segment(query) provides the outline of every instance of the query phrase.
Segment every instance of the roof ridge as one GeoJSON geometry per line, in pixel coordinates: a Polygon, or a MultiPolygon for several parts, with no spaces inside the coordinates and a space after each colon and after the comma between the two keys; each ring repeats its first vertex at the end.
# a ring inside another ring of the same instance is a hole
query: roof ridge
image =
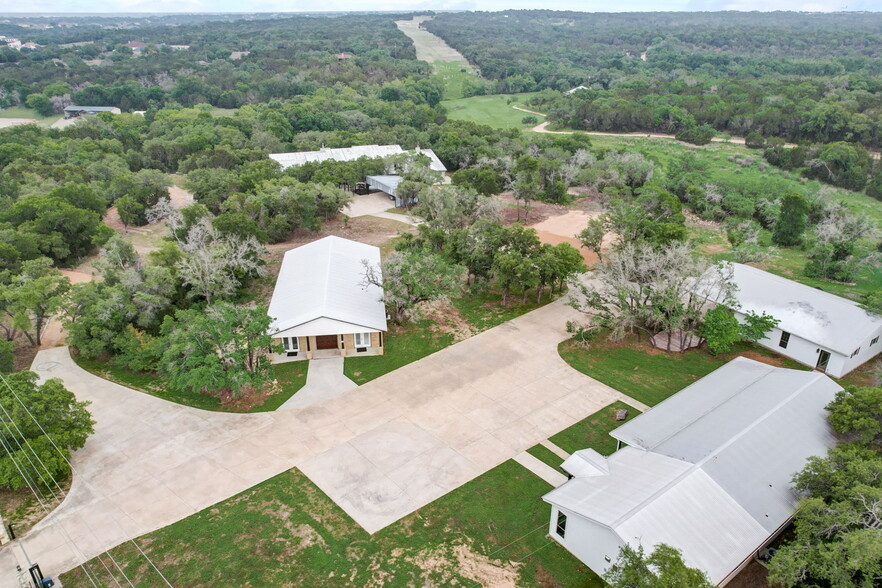
{"type": "MultiPolygon", "coordinates": [[[[653,445],[652,449],[660,445],[705,416],[718,409],[719,407],[728,402],[738,394],[767,376],[775,370],[784,368],[779,368],[741,356],[738,356],[720,368],[722,369],[737,362],[741,363],[745,361],[752,365],[768,367],[770,369],[757,378],[747,383],[743,386],[733,391],[730,395],[720,402],[711,406],[704,412],[697,415],[687,423],[676,431],[663,438],[653,445]]],[[[641,417],[651,413],[652,409],[662,406],[669,402],[675,402],[678,395],[688,389],[699,384],[705,378],[714,373],[712,372],[681,390],[677,393],[667,398],[644,413],[636,417],[631,421],[613,430],[608,434],[619,440],[614,434],[617,430],[637,421],[641,417]]]]}
{"type": "Polygon", "coordinates": [[[865,309],[857,302],[822,289],[813,287],[802,283],[767,271],[747,264],[732,262],[728,262],[734,265],[749,269],[756,273],[767,275],[774,279],[796,285],[796,286],[812,292],[816,295],[824,297],[853,309],[863,311],[870,316],[882,320],[882,316],[871,312],[865,309]]]}
{"type": "MultiPolygon", "coordinates": [[[[821,378],[826,376],[820,373],[813,373],[814,377],[791,393],[760,417],[716,448],[703,459],[693,464],[683,459],[672,457],[656,451],[648,451],[638,448],[634,450],[643,451],[691,465],[685,470],[676,476],[661,488],[651,494],[627,512],[611,523],[611,527],[616,526],[633,517],[639,509],[661,494],[665,493],[678,484],[686,477],[699,470],[701,471],[730,498],[733,496],[712,477],[703,470],[704,464],[718,456],[720,452],[751,431],[774,414],[782,407],[804,391],[809,386],[815,383],[821,378]]],[[[762,379],[773,373],[788,368],[774,368],[773,372],[768,372],[762,379]]],[[[751,519],[756,520],[749,512],[751,519]]],[[[734,501],[743,509],[740,503],[734,501]]]]}

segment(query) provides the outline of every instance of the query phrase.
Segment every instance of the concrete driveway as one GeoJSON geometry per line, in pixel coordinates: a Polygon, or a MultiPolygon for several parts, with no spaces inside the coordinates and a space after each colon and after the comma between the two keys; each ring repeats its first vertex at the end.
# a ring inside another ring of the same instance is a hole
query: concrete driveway
{"type": "Polygon", "coordinates": [[[395,207],[394,201],[386,194],[382,192],[373,192],[373,193],[362,195],[355,195],[350,203],[343,209],[343,213],[353,218],[363,216],[372,216],[394,220],[413,226],[417,226],[421,221],[409,215],[386,211],[395,207]]]}
{"type": "MultiPolygon", "coordinates": [[[[37,555],[44,572],[56,575],[125,540],[168,525],[292,467],[298,467],[371,534],[620,398],[641,409],[641,404],[571,369],[557,354],[557,344],[568,336],[563,325],[578,314],[560,300],[319,404],[269,413],[246,415],[209,412],[176,405],[95,377],[75,365],[64,347],[39,352],[33,367],[43,378],[60,377],[79,399],[90,400],[97,431],[72,459],[77,470],[71,490],[61,507],[24,538],[29,552],[37,555]],[[71,535],[75,548],[63,537],[62,527],[71,535]]],[[[15,555],[7,547],[0,552],[0,581],[5,583],[15,555]]]]}

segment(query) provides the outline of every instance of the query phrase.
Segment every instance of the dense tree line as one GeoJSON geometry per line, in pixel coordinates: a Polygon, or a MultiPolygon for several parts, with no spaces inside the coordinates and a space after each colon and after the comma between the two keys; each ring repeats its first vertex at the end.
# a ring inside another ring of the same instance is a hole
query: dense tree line
{"type": "Polygon", "coordinates": [[[416,61],[412,42],[396,28],[390,15],[363,15],[326,18],[296,16],[279,19],[236,20],[231,22],[204,22],[171,26],[160,24],[106,30],[93,27],[65,27],[39,31],[9,28],[9,32],[24,36],[44,46],[34,50],[0,49],[0,105],[7,106],[29,102],[31,106],[54,110],[70,103],[115,106],[125,110],[144,110],[174,103],[185,106],[206,103],[225,108],[310,94],[321,88],[339,84],[351,87],[375,87],[375,94],[383,89],[392,99],[405,98],[433,104],[440,100],[440,89],[426,79],[430,71],[426,63],[416,61]],[[147,44],[136,53],[125,44],[131,40],[147,44]],[[189,45],[188,49],[172,49],[171,45],[189,45]]]}
{"type": "Polygon", "coordinates": [[[461,52],[478,67],[486,80],[465,88],[471,94],[544,91],[533,102],[547,110],[550,120],[576,129],[606,131],[649,131],[692,134],[702,126],[742,136],[755,131],[764,136],[814,142],[853,141],[869,146],[881,145],[882,59],[871,49],[882,40],[882,16],[871,13],[804,14],[796,13],[652,13],[600,14],[542,11],[509,11],[492,13],[441,13],[424,25],[461,52]],[[579,86],[587,88],[569,95],[561,93],[579,86]]]}

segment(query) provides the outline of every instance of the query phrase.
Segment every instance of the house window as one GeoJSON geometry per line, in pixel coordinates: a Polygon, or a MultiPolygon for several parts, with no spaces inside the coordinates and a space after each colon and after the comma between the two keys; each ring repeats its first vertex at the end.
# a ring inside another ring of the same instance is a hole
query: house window
{"type": "Polygon", "coordinates": [[[852,358],[859,354],[861,350],[861,347],[858,347],[858,348],[854,350],[850,357],[852,358]]]}
{"type": "Polygon", "coordinates": [[[371,333],[355,333],[354,335],[355,347],[369,347],[371,343],[371,333]]]}
{"type": "Polygon", "coordinates": [[[786,349],[788,345],[790,337],[790,333],[782,331],[781,336],[779,342],[779,346],[786,349]]]}
{"type": "Polygon", "coordinates": [[[565,538],[566,527],[567,519],[566,515],[562,512],[558,511],[557,522],[555,531],[558,536],[562,538],[565,538]]]}
{"type": "Polygon", "coordinates": [[[879,336],[877,336],[871,340],[870,345],[871,346],[879,342],[879,336]]]}
{"type": "Polygon", "coordinates": [[[297,337],[282,337],[283,346],[285,351],[288,356],[296,356],[299,350],[299,341],[297,337]]]}

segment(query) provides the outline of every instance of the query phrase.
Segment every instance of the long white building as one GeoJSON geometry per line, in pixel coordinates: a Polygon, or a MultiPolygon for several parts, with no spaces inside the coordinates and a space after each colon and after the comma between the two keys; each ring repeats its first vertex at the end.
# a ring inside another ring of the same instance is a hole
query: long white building
{"type": "Polygon", "coordinates": [[[615,562],[621,546],[641,544],[648,553],[660,542],[680,549],[687,565],[704,570],[714,584],[724,585],[789,522],[798,501],[789,481],[810,456],[823,456],[835,443],[825,408],[841,387],[821,373],[777,368],[745,358],[736,359],[610,433],[625,446],[607,458],[592,450],[580,450],[565,461],[562,467],[574,477],[543,497],[552,506],[549,534],[601,576],[615,562]]]}

